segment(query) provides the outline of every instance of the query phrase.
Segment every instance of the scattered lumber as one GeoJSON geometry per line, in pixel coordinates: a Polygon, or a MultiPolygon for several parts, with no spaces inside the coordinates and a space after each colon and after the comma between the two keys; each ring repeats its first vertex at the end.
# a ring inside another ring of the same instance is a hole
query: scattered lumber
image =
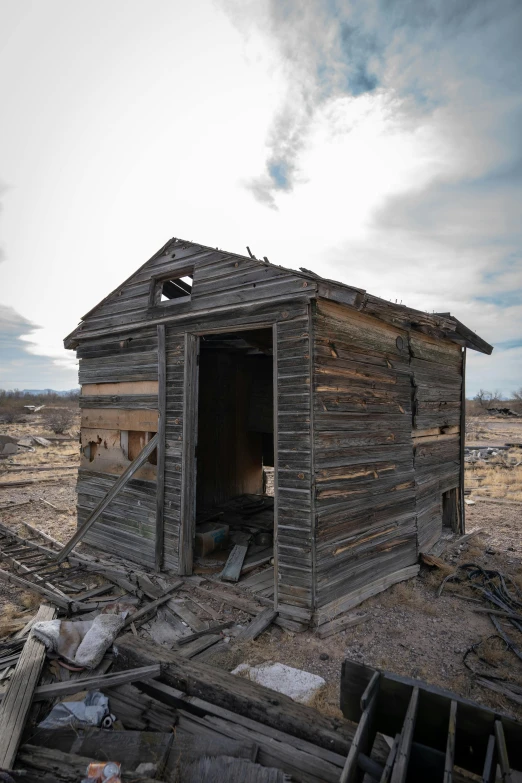
{"type": "MultiPolygon", "coordinates": [[[[53,749],[27,744],[21,748],[17,758],[18,765],[27,771],[23,778],[24,782],[31,783],[70,783],[83,780],[88,766],[93,761],[101,760],[106,762],[106,758],[101,759],[97,758],[98,754],[88,757],[81,756],[53,749]]],[[[153,779],[148,777],[134,778],[142,783],[153,783],[153,779]]],[[[133,780],[128,775],[127,780],[133,780]]]]}
{"type": "Polygon", "coordinates": [[[262,611],[244,628],[240,632],[236,637],[236,641],[254,640],[255,639],[268,628],[277,616],[278,612],[270,608],[267,608],[262,611]]]}
{"type": "Polygon", "coordinates": [[[217,742],[228,740],[245,741],[259,746],[258,760],[263,764],[280,768],[297,780],[315,783],[319,780],[337,783],[346,757],[340,754],[276,729],[271,723],[267,725],[196,697],[187,697],[185,693],[160,682],[154,682],[147,685],[147,691],[165,699],[175,706],[179,714],[179,730],[213,739],[217,742]]]}
{"type": "MultiPolygon", "coordinates": [[[[61,549],[64,545],[62,544],[48,534],[41,531],[24,520],[21,520],[22,524],[26,527],[28,531],[41,538],[50,544],[61,549]]],[[[41,499],[44,502],[48,502],[41,499]]],[[[53,506],[53,508],[57,508],[53,506]]]]}
{"type": "Polygon", "coordinates": [[[235,545],[231,551],[221,575],[221,581],[238,582],[241,574],[241,570],[248,550],[248,546],[242,545],[235,545]]]}
{"type": "MultiPolygon", "coordinates": [[[[0,707],[0,769],[12,769],[28,713],[32,702],[33,692],[39,679],[46,653],[44,644],[34,637],[30,637],[25,644],[12,677],[9,682],[4,698],[0,707]]],[[[35,618],[37,622],[55,619],[56,610],[53,606],[41,605],[35,618]]]]}
{"type": "Polygon", "coordinates": [[[72,599],[65,598],[60,595],[36,582],[29,581],[20,577],[0,569],[0,580],[14,584],[27,590],[33,591],[38,593],[57,606],[68,611],[73,602],[72,599]]]}
{"type": "Polygon", "coordinates": [[[196,614],[191,611],[184,599],[170,599],[166,605],[166,609],[171,612],[189,626],[192,631],[197,632],[206,632],[208,628],[208,624],[198,618],[196,614]]]}
{"type": "Polygon", "coordinates": [[[166,732],[115,729],[110,731],[97,728],[87,728],[83,729],[37,730],[30,739],[31,744],[46,748],[102,761],[109,760],[120,763],[124,774],[131,774],[142,763],[154,763],[159,774],[164,769],[173,739],[172,733],[166,732]]]}
{"type": "Polygon", "coordinates": [[[477,677],[476,681],[478,684],[504,696],[517,704],[522,705],[522,689],[514,684],[510,683],[502,683],[498,681],[493,681],[483,677],[477,677]]]}
{"type": "Polygon", "coordinates": [[[252,615],[257,615],[260,608],[259,604],[258,604],[253,601],[226,590],[213,587],[210,592],[200,587],[196,586],[196,590],[210,598],[217,601],[223,601],[238,609],[242,610],[252,615]]]}
{"type": "Polygon", "coordinates": [[[159,606],[169,600],[173,592],[177,590],[183,583],[182,580],[176,582],[160,597],[143,607],[135,613],[127,617],[123,627],[127,627],[132,623],[137,627],[137,623],[141,623],[159,606]]]}
{"type": "Polygon", "coordinates": [[[114,666],[119,669],[162,663],[162,682],[183,691],[188,696],[200,696],[203,692],[207,701],[243,716],[248,717],[346,756],[349,744],[354,732],[352,724],[347,721],[320,715],[316,710],[296,702],[282,694],[276,693],[258,684],[198,661],[185,659],[177,653],[148,643],[128,633],[118,640],[118,654],[114,666]]]}
{"type": "MultiPolygon", "coordinates": [[[[76,680],[46,684],[36,687],[33,694],[33,701],[41,701],[49,699],[59,699],[82,691],[114,687],[122,684],[140,681],[145,681],[159,677],[161,673],[159,663],[114,673],[97,675],[76,680]]],[[[3,702],[3,697],[0,693],[0,698],[3,702]]]]}
{"type": "Polygon", "coordinates": [[[440,558],[432,554],[428,553],[421,552],[420,555],[421,561],[426,565],[447,571],[448,569],[448,564],[440,558]]]}
{"type": "MultiPolygon", "coordinates": [[[[103,686],[102,691],[109,697],[111,709],[122,723],[126,729],[138,730],[171,731],[178,721],[178,717],[174,708],[165,704],[140,690],[133,684],[129,683],[108,689],[103,686]]],[[[155,681],[147,681],[147,687],[155,681]]]]}
{"type": "Polygon", "coordinates": [[[192,658],[207,649],[218,643],[222,638],[220,634],[207,634],[198,638],[185,645],[179,650],[179,654],[186,658],[192,658]]]}
{"type": "Polygon", "coordinates": [[[348,615],[341,617],[335,619],[318,627],[316,634],[321,638],[326,638],[350,627],[352,627],[366,620],[367,614],[362,615],[348,615]]]}
{"type": "Polygon", "coordinates": [[[223,630],[228,628],[234,625],[234,619],[226,622],[213,625],[210,626],[204,630],[198,631],[188,636],[180,638],[178,642],[178,646],[182,646],[187,644],[195,640],[206,634],[212,634],[219,633],[223,630]]]}

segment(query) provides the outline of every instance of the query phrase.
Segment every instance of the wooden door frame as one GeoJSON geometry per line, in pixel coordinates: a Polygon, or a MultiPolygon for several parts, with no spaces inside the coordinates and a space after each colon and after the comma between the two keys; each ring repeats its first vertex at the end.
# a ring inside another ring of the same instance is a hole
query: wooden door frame
{"type": "Polygon", "coordinates": [[[278,505],[277,497],[278,489],[277,468],[278,452],[277,429],[277,322],[228,326],[217,329],[205,329],[194,332],[185,332],[184,360],[183,409],[181,475],[180,523],[179,546],[178,550],[179,564],[178,574],[183,575],[192,575],[196,516],[196,495],[197,467],[196,452],[198,433],[199,363],[200,338],[209,334],[225,334],[234,331],[257,331],[261,329],[271,328],[273,337],[273,353],[272,362],[273,368],[274,450],[274,607],[277,608],[278,567],[277,552],[278,505]]]}

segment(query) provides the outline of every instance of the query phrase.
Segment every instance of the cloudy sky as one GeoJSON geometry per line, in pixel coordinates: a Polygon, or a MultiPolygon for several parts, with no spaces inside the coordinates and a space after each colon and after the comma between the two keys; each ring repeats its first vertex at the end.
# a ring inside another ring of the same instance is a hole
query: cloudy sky
{"type": "Polygon", "coordinates": [[[450,311],[496,347],[492,358],[469,352],[468,390],[471,395],[481,387],[509,392],[522,386],[522,133],[522,2],[516,0],[179,0],[0,0],[0,388],[69,388],[76,386],[76,364],[61,342],[85,313],[173,235],[242,253],[248,244],[254,252],[284,266],[304,267],[427,311],[450,311]]]}

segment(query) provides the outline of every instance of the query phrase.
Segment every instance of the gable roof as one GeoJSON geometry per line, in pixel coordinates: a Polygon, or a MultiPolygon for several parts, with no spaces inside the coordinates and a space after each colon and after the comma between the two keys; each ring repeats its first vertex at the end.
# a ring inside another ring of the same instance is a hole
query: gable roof
{"type": "MultiPolygon", "coordinates": [[[[285,280],[303,280],[310,284],[307,294],[310,298],[321,297],[333,300],[404,329],[420,331],[439,339],[447,340],[490,355],[493,347],[448,313],[426,313],[373,296],[362,289],[321,276],[303,267],[297,270],[269,263],[266,257],[261,260],[252,255],[248,256],[224,251],[177,238],[172,238],[146,262],[87,313],[83,316],[80,323],[64,340],[65,348],[74,348],[82,338],[92,338],[101,333],[119,332],[142,327],[143,321],[128,323],[121,326],[108,325],[107,314],[119,303],[126,290],[131,295],[137,292],[133,301],[147,302],[152,279],[167,274],[172,275],[184,265],[218,265],[219,269],[226,267],[229,261],[236,268],[240,262],[247,270],[257,267],[266,269],[266,283],[285,280]]],[[[148,325],[167,320],[169,315],[154,319],[154,314],[148,314],[146,320],[148,325]]],[[[259,286],[259,300],[264,294],[259,286]]],[[[141,310],[146,309],[146,305],[141,304],[141,310]]]]}

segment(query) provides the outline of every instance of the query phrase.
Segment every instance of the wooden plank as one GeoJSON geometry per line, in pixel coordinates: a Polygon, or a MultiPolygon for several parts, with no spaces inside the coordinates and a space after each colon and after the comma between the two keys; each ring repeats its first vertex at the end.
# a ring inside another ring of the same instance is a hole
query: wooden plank
{"type": "Polygon", "coordinates": [[[359,764],[359,756],[362,754],[369,756],[375,736],[374,721],[377,704],[379,690],[378,685],[373,688],[367,705],[363,711],[352,742],[347,758],[340,777],[340,783],[356,783],[356,781],[362,781],[363,776],[359,764]]]}
{"type": "Polygon", "coordinates": [[[164,546],[164,502],[165,480],[165,447],[166,425],[166,362],[165,339],[165,325],[158,325],[157,329],[158,345],[158,410],[159,414],[158,425],[158,434],[156,480],[156,519],[155,542],[155,570],[160,572],[163,566],[164,546]]]}
{"type": "Polygon", "coordinates": [[[158,436],[156,433],[151,440],[147,443],[140,453],[113,485],[109,491],[104,497],[69,541],[58,554],[57,558],[57,562],[62,562],[81,540],[111,502],[127,484],[137,471],[147,460],[157,446],[158,436]]]}
{"type": "Polygon", "coordinates": [[[268,607],[257,615],[246,627],[242,629],[236,637],[237,641],[253,640],[266,630],[277,616],[278,612],[268,607]]]}
{"type": "Polygon", "coordinates": [[[230,627],[235,624],[235,620],[231,620],[226,622],[213,625],[203,630],[197,631],[185,637],[180,638],[177,643],[179,647],[183,646],[207,634],[214,634],[219,633],[223,630],[230,627]]]}
{"type": "MultiPolygon", "coordinates": [[[[24,744],[20,750],[18,757],[19,762],[26,772],[23,779],[29,783],[62,783],[74,781],[80,781],[85,778],[86,771],[89,765],[93,760],[93,756],[82,756],[53,749],[28,744],[24,744]]],[[[155,779],[143,776],[138,778],[141,783],[154,783],[155,779]]],[[[107,761],[106,757],[101,751],[102,761],[107,761]]],[[[99,757],[100,754],[93,754],[99,757]]]]}
{"type": "Polygon", "coordinates": [[[486,753],[482,775],[482,783],[495,783],[496,777],[497,761],[496,740],[494,735],[490,735],[488,739],[486,753]]]}
{"type": "Polygon", "coordinates": [[[171,611],[182,620],[195,632],[208,632],[208,624],[197,617],[189,608],[185,600],[181,599],[171,599],[167,604],[166,608],[171,611]]]}
{"type": "Polygon", "coordinates": [[[409,760],[413,738],[418,706],[419,696],[419,686],[414,686],[412,691],[410,700],[404,722],[400,742],[397,751],[397,758],[392,772],[391,783],[405,783],[407,777],[409,760]]]}
{"type": "MultiPolygon", "coordinates": [[[[159,678],[161,673],[161,668],[159,663],[120,672],[105,674],[62,682],[56,682],[37,686],[33,693],[33,701],[40,701],[52,699],[59,699],[76,693],[80,690],[91,690],[115,687],[123,684],[159,678]]],[[[0,694],[0,698],[3,702],[4,695],[0,694]]]]}
{"type": "Polygon", "coordinates": [[[20,577],[0,569],[0,580],[14,584],[27,590],[36,592],[38,593],[57,606],[68,611],[73,603],[73,600],[65,598],[60,594],[43,586],[38,582],[33,582],[20,577]]]}
{"type": "Polygon", "coordinates": [[[135,613],[127,617],[124,624],[124,628],[128,626],[132,623],[136,624],[138,622],[143,620],[143,618],[147,617],[151,611],[155,610],[156,608],[169,600],[173,592],[177,590],[183,583],[181,580],[170,586],[168,590],[161,596],[143,607],[135,613]]]}
{"type": "Polygon", "coordinates": [[[235,545],[232,549],[221,574],[221,581],[238,582],[243,564],[248,550],[248,545],[235,545]]]}
{"type": "MultiPolygon", "coordinates": [[[[33,692],[40,676],[46,653],[44,644],[34,637],[30,637],[25,644],[14,672],[9,682],[5,696],[0,707],[0,769],[12,769],[33,696],[33,692]]],[[[37,614],[36,622],[53,620],[56,615],[56,608],[42,604],[37,614]]]]}
{"type": "Polygon", "coordinates": [[[494,728],[496,742],[496,746],[498,754],[498,760],[501,772],[503,783],[512,783],[513,779],[511,772],[510,764],[502,722],[500,719],[495,719],[494,728]]]}
{"type": "Polygon", "coordinates": [[[460,477],[459,486],[459,508],[460,514],[459,525],[461,534],[465,534],[465,443],[466,421],[466,408],[465,381],[467,350],[464,346],[462,353],[462,383],[460,407],[460,460],[459,473],[460,477]]]}
{"type": "Polygon", "coordinates": [[[278,346],[280,339],[280,331],[276,322],[272,328],[273,373],[273,442],[274,446],[273,450],[274,454],[274,511],[273,536],[274,587],[273,604],[277,611],[279,598],[278,582],[279,578],[279,554],[278,550],[279,532],[279,513],[280,509],[279,502],[279,430],[278,426],[279,410],[279,393],[278,374],[277,370],[278,366],[278,346]]]}
{"type": "Polygon", "coordinates": [[[183,575],[188,575],[192,573],[193,561],[193,543],[195,535],[196,495],[196,451],[199,378],[198,368],[199,338],[194,334],[186,332],[184,346],[183,411],[183,435],[181,465],[181,478],[182,476],[179,545],[179,559],[178,574],[183,575]]]}
{"type": "Polygon", "coordinates": [[[322,715],[312,708],[299,704],[288,697],[243,678],[235,676],[217,667],[210,666],[198,661],[184,659],[177,653],[147,643],[137,637],[127,634],[118,640],[119,656],[116,664],[122,668],[159,662],[165,664],[162,668],[162,682],[172,687],[183,691],[186,695],[199,697],[204,693],[206,701],[290,734],[346,756],[353,733],[352,723],[322,715]]]}
{"type": "Polygon", "coordinates": [[[81,388],[81,397],[109,395],[158,395],[158,381],[135,381],[133,382],[119,382],[91,383],[84,384],[81,388]]]}
{"type": "Polygon", "coordinates": [[[133,431],[157,432],[158,428],[158,412],[151,410],[134,410],[114,409],[82,408],[81,428],[101,429],[133,431]]]}
{"type": "Polygon", "coordinates": [[[455,749],[456,726],[457,718],[457,702],[453,699],[451,702],[448,729],[448,736],[446,750],[444,774],[444,779],[443,783],[453,783],[453,773],[455,749]]]}
{"type": "Polygon", "coordinates": [[[328,623],[321,625],[317,630],[317,635],[321,638],[326,638],[347,628],[358,624],[366,620],[366,614],[361,615],[349,615],[338,618],[328,623]]]}
{"type": "Polygon", "coordinates": [[[179,653],[183,658],[192,658],[207,649],[220,642],[222,638],[221,635],[215,634],[206,634],[198,638],[193,640],[180,648],[179,653]]]}

